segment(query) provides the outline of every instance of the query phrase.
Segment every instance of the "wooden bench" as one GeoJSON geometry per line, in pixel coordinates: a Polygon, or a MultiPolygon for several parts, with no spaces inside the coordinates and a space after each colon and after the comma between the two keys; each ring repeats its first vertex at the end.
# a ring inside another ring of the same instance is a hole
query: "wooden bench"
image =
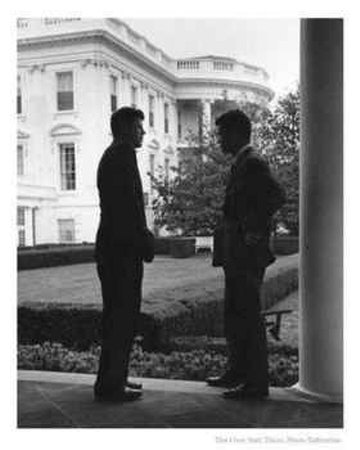
{"type": "Polygon", "coordinates": [[[268,330],[275,340],[280,341],[280,337],[281,321],[283,315],[286,314],[292,313],[294,311],[291,309],[283,309],[281,310],[274,310],[264,311],[263,310],[262,315],[265,319],[265,324],[268,329],[268,330]],[[273,319],[271,320],[267,320],[268,318],[273,319]]]}
{"type": "Polygon", "coordinates": [[[211,236],[200,236],[195,237],[195,251],[197,254],[199,250],[207,250],[211,252],[213,252],[213,237],[211,236]]]}

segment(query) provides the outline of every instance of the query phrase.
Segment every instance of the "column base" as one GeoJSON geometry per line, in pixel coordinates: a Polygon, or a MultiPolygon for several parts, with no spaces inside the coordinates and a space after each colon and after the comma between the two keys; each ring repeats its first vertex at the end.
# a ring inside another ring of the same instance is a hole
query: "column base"
{"type": "Polygon", "coordinates": [[[323,394],[311,391],[301,386],[299,382],[289,388],[293,393],[297,395],[312,401],[322,403],[330,403],[343,404],[343,395],[333,395],[323,394]]]}

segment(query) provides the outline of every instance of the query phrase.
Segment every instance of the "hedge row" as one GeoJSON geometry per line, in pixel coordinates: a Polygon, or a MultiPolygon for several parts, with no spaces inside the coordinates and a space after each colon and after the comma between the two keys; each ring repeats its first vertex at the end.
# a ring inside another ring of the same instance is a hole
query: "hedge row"
{"type": "Polygon", "coordinates": [[[272,246],[273,250],[276,255],[288,255],[296,253],[300,252],[299,251],[299,238],[295,236],[277,236],[273,238],[272,239],[272,246]]]}
{"type": "MultiPolygon", "coordinates": [[[[18,256],[17,260],[18,266],[18,270],[23,270],[34,269],[44,267],[50,267],[92,262],[94,261],[94,244],[76,244],[72,245],[56,244],[58,245],[43,244],[32,248],[30,247],[18,249],[18,256]]],[[[192,256],[195,252],[195,238],[185,238],[185,239],[170,237],[155,238],[155,255],[171,255],[175,257],[187,257],[192,256]]],[[[294,237],[276,237],[273,241],[272,245],[276,254],[281,255],[293,254],[298,252],[298,238],[294,237]]]]}
{"type": "MultiPolygon", "coordinates": [[[[85,350],[94,345],[99,345],[101,341],[101,311],[99,308],[53,307],[48,305],[44,308],[19,307],[18,310],[17,320],[18,344],[41,344],[47,341],[53,342],[57,342],[67,347],[76,350],[85,350]]],[[[144,346],[147,348],[157,348],[159,340],[157,327],[151,317],[141,314],[139,320],[137,327],[138,333],[144,337],[144,346]]]]}
{"type": "MultiPolygon", "coordinates": [[[[217,375],[225,370],[227,358],[224,352],[204,348],[187,351],[174,351],[167,354],[161,353],[146,352],[139,345],[135,345],[130,359],[130,375],[140,377],[152,377],[172,379],[192,380],[203,381],[208,376],[217,375]]],[[[62,344],[45,342],[41,345],[20,345],[18,352],[18,369],[43,370],[88,373],[96,373],[98,364],[100,349],[97,345],[86,351],[81,352],[67,349],[62,344]]],[[[269,357],[269,364],[270,386],[291,386],[298,380],[298,354],[296,349],[290,349],[286,347],[270,348],[269,357]]]]}
{"type": "MultiPolygon", "coordinates": [[[[138,333],[144,337],[144,345],[146,349],[163,348],[173,336],[184,336],[188,335],[199,336],[203,335],[216,336],[223,336],[223,288],[219,287],[218,291],[205,293],[200,297],[164,304],[163,310],[151,315],[143,313],[140,315],[137,327],[138,333]]],[[[48,304],[39,308],[23,306],[18,307],[18,340],[20,344],[35,344],[47,341],[58,342],[68,347],[83,350],[94,344],[100,344],[101,320],[101,312],[100,307],[61,307],[48,304]]],[[[297,289],[297,266],[291,266],[264,281],[262,294],[263,309],[267,309],[297,289]]]]}
{"type": "MultiPolygon", "coordinates": [[[[185,295],[183,299],[176,302],[163,302],[151,317],[153,318],[155,324],[154,328],[158,330],[156,336],[159,341],[163,343],[167,342],[173,336],[200,335],[219,336],[223,336],[223,287],[221,286],[215,290],[205,291],[197,297],[192,296],[188,300],[185,295]]],[[[298,262],[296,258],[289,262],[287,267],[273,273],[266,277],[263,284],[261,295],[262,309],[267,310],[298,289],[298,262]]]]}
{"type": "MultiPolygon", "coordinates": [[[[74,264],[94,262],[94,244],[82,244],[66,245],[60,244],[56,245],[45,244],[34,247],[18,248],[17,263],[18,270],[26,270],[47,267],[61,266],[74,264]]],[[[155,238],[155,254],[159,255],[170,254],[171,240],[170,238],[155,238]]]]}

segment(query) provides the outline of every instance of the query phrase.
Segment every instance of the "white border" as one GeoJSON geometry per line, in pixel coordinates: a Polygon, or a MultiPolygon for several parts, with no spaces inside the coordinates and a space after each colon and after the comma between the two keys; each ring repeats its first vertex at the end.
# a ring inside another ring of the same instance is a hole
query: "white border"
{"type": "MultiPolygon", "coordinates": [[[[2,211],[7,211],[2,216],[2,256],[1,260],[3,323],[1,327],[2,359],[2,379],[1,414],[0,421],[4,445],[37,450],[41,448],[63,449],[66,444],[73,450],[79,447],[94,448],[109,446],[121,449],[154,448],[183,449],[187,446],[207,450],[224,448],[259,449],[259,445],[237,445],[215,444],[216,435],[260,436],[264,434],[263,430],[162,430],[89,430],[85,431],[73,430],[38,430],[14,430],[16,417],[15,364],[14,352],[16,340],[14,325],[16,320],[15,263],[16,232],[15,221],[16,175],[9,167],[16,168],[15,153],[11,149],[16,141],[15,100],[16,61],[15,44],[16,29],[15,16],[77,16],[168,17],[236,17],[247,18],[314,17],[346,17],[345,30],[345,54],[346,58],[345,99],[345,198],[346,202],[345,243],[346,366],[345,392],[346,426],[344,433],[336,430],[316,430],[316,436],[342,436],[343,441],[340,445],[322,446],[320,448],[355,448],[359,441],[357,433],[358,423],[358,382],[359,370],[356,328],[359,320],[359,287],[357,282],[359,261],[358,240],[360,226],[358,214],[359,205],[357,180],[359,168],[358,119],[359,54],[358,50],[360,22],[356,2],[303,0],[298,2],[283,0],[246,2],[224,0],[217,2],[183,0],[179,3],[163,1],[137,1],[127,5],[123,2],[105,1],[95,3],[63,0],[50,10],[48,1],[8,1],[6,10],[1,13],[0,39],[2,54],[5,65],[2,69],[2,95],[1,122],[3,131],[2,150],[6,157],[2,164],[1,183],[1,199],[2,211]]],[[[267,430],[265,435],[277,437],[284,434],[284,430],[267,430]]],[[[286,434],[298,436],[309,431],[305,430],[286,430],[286,434]]],[[[316,444],[305,446],[298,444],[296,449],[314,448],[316,444]]],[[[285,448],[276,444],[267,444],[268,448],[285,448]]]]}

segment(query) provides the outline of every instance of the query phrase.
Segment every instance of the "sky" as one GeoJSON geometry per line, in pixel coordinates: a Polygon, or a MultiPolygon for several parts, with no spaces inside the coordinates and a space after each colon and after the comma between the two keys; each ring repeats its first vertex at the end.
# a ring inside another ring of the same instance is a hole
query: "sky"
{"type": "Polygon", "coordinates": [[[143,35],[170,56],[176,58],[213,54],[232,57],[245,62],[263,67],[269,73],[271,86],[275,91],[277,95],[286,92],[294,86],[299,79],[299,19],[186,19],[178,18],[160,19],[120,18],[136,31],[143,35]]]}

